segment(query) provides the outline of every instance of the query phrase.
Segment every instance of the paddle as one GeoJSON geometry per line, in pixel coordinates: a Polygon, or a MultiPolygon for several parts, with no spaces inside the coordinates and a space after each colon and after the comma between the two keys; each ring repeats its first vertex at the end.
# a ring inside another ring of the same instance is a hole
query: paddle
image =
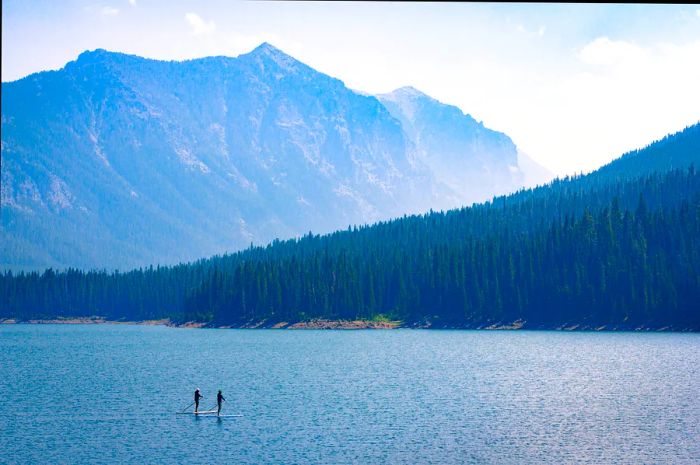
{"type": "Polygon", "coordinates": [[[194,405],[195,402],[193,400],[193,402],[183,409],[182,408],[181,413],[184,413],[185,411],[186,410],[193,405],[194,405]]]}

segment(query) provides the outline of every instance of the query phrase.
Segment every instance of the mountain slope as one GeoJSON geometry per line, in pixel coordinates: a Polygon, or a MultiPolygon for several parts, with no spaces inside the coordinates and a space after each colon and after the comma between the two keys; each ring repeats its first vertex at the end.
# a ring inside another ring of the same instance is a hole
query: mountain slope
{"type": "Polygon", "coordinates": [[[486,128],[456,107],[443,104],[411,87],[404,87],[378,97],[392,115],[400,121],[406,133],[415,146],[418,159],[424,163],[468,204],[485,200],[495,195],[506,193],[516,190],[524,184],[524,175],[518,165],[517,148],[509,137],[504,134],[486,128]]]}
{"type": "MultiPolygon", "coordinates": [[[[462,205],[474,198],[456,181],[472,179],[472,163],[456,163],[452,170],[445,169],[453,160],[438,163],[437,146],[417,147],[402,125],[377,98],[350,91],[341,81],[315,71],[266,43],[238,58],[213,57],[182,62],[164,62],[100,50],[84,53],[61,70],[35,74],[14,82],[2,84],[2,221],[1,268],[32,269],[45,267],[128,268],[155,263],[170,264],[237,249],[252,243],[265,243],[277,237],[293,237],[309,231],[323,232],[415,212],[462,205]],[[447,178],[457,172],[458,179],[447,178]]],[[[480,195],[519,187],[517,178],[493,169],[480,186],[480,195]]],[[[473,147],[507,147],[490,155],[496,167],[498,156],[508,157],[499,166],[518,171],[512,141],[498,132],[501,142],[490,146],[479,139],[473,147]]],[[[470,133],[463,133],[457,142],[470,145],[470,133]]]]}
{"type": "Polygon", "coordinates": [[[534,187],[545,184],[553,179],[554,177],[553,173],[538,163],[525,153],[518,149],[518,165],[524,176],[523,181],[524,187],[534,187]]]}
{"type": "Polygon", "coordinates": [[[376,99],[357,95],[344,87],[341,82],[314,71],[266,44],[239,59],[213,58],[180,63],[167,63],[100,51],[85,53],[60,72],[42,73],[3,87],[3,228],[18,245],[4,244],[3,265],[133,266],[156,262],[170,263],[300,233],[309,230],[326,231],[355,222],[370,221],[387,216],[429,208],[433,181],[407,159],[403,131],[376,99]],[[416,184],[428,190],[417,195],[416,184]]]}

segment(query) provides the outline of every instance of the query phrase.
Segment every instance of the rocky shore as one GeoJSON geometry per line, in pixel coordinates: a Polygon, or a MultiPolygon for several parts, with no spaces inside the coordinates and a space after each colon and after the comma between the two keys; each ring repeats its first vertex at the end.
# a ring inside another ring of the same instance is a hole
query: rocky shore
{"type": "Polygon", "coordinates": [[[453,329],[476,330],[543,330],[566,331],[629,331],[642,332],[661,331],[694,332],[698,329],[667,326],[635,326],[631,325],[621,326],[592,325],[582,324],[570,324],[555,326],[533,325],[521,320],[510,322],[453,325],[433,322],[414,323],[408,324],[402,321],[376,320],[340,320],[316,319],[299,322],[278,322],[260,321],[239,325],[220,325],[215,323],[196,321],[180,322],[164,319],[136,321],[110,320],[103,317],[96,316],[88,317],[19,320],[11,318],[0,319],[0,324],[119,324],[142,325],[161,325],[180,328],[254,329],[289,329],[293,330],[314,329],[344,330],[409,328],[414,329],[453,329]]]}
{"type": "Polygon", "coordinates": [[[162,325],[181,328],[223,328],[258,329],[384,329],[393,329],[401,326],[401,322],[397,321],[346,320],[331,320],[319,319],[295,323],[284,322],[268,323],[264,321],[239,326],[217,325],[207,322],[190,321],[186,322],[175,322],[168,319],[136,321],[115,321],[100,317],[79,317],[75,318],[35,319],[24,320],[9,319],[0,319],[0,324],[121,324],[144,325],[162,325]]]}

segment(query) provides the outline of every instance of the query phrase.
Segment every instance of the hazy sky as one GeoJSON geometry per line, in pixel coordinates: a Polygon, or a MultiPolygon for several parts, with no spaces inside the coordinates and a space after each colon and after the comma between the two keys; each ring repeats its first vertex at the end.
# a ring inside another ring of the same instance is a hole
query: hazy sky
{"type": "Polygon", "coordinates": [[[2,82],[12,81],[39,70],[58,69],[87,49],[101,48],[161,59],[181,59],[215,55],[238,56],[267,41],[318,70],[343,80],[348,87],[371,93],[385,92],[409,84],[445,103],[454,104],[489,127],[509,134],[520,148],[557,174],[591,170],[627,151],[700,120],[700,5],[619,5],[411,3],[261,2],[160,0],[2,0],[2,82]]]}

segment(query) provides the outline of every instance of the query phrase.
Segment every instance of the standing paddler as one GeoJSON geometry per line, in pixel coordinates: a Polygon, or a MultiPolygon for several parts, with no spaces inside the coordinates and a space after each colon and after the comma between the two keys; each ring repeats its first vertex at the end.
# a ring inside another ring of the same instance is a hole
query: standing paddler
{"type": "Polygon", "coordinates": [[[200,389],[198,388],[197,387],[194,394],[195,412],[196,413],[197,413],[200,399],[204,397],[200,394],[200,389]]]}
{"type": "Polygon", "coordinates": [[[217,396],[217,404],[218,408],[217,413],[217,417],[218,415],[219,417],[222,406],[222,401],[226,401],[226,400],[222,394],[222,392],[223,391],[219,390],[217,396]]]}

